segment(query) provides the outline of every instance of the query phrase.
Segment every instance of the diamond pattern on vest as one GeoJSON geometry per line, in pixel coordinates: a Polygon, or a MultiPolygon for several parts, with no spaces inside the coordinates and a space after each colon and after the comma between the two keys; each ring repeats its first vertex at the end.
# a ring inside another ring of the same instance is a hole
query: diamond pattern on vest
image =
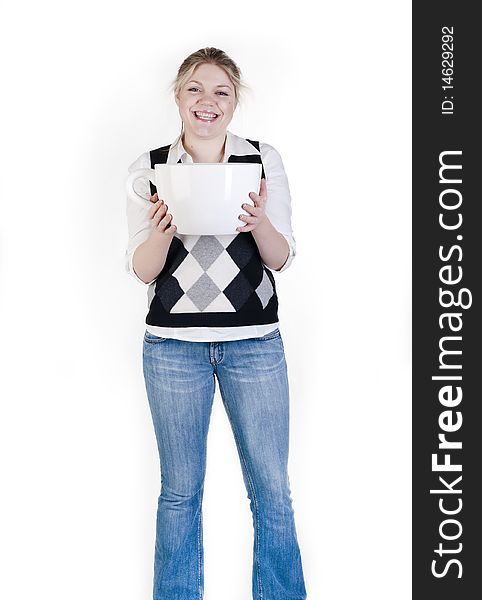
{"type": "Polygon", "coordinates": [[[200,312],[230,312],[239,311],[249,300],[253,308],[264,309],[274,293],[274,286],[264,270],[260,273],[258,252],[253,238],[244,232],[232,235],[216,236],[212,235],[188,236],[174,234],[177,246],[175,254],[176,259],[170,267],[167,275],[163,277],[159,287],[159,297],[165,310],[171,313],[200,312]],[[179,255],[185,258],[179,260],[179,255]]]}

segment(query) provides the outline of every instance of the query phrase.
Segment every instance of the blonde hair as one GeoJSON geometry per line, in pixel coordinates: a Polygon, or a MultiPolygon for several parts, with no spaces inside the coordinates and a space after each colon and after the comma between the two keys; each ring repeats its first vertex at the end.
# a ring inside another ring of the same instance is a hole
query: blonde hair
{"type": "Polygon", "coordinates": [[[222,50],[212,47],[207,47],[198,50],[189,55],[183,62],[179,68],[177,75],[170,85],[170,89],[177,98],[180,91],[187,81],[189,81],[196,68],[200,65],[206,63],[215,65],[221,68],[225,71],[233,86],[237,103],[239,103],[244,91],[251,89],[241,80],[241,71],[233,60],[222,50]]]}

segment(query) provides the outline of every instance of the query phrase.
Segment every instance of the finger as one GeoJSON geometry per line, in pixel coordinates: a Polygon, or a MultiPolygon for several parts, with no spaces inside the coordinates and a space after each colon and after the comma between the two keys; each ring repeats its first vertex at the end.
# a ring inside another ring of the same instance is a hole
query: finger
{"type": "Polygon", "coordinates": [[[248,224],[240,228],[239,226],[237,229],[237,231],[241,232],[245,232],[252,231],[255,227],[255,225],[253,224],[248,224]]]}
{"type": "Polygon", "coordinates": [[[263,210],[259,207],[253,206],[249,204],[243,204],[242,207],[245,210],[250,214],[256,216],[260,216],[263,210]]]}
{"type": "Polygon", "coordinates": [[[150,207],[149,214],[153,215],[159,207],[163,206],[164,204],[163,200],[158,200],[153,204],[154,205],[150,207]]]}
{"type": "Polygon", "coordinates": [[[266,199],[267,195],[267,191],[266,180],[263,178],[262,178],[260,183],[260,187],[259,194],[256,194],[257,199],[258,198],[262,198],[266,199]]]}
{"type": "Polygon", "coordinates": [[[163,199],[159,199],[158,194],[156,191],[150,198],[151,202],[155,203],[159,201],[160,201],[161,204],[165,202],[164,201],[163,199]]]}
{"type": "Polygon", "coordinates": [[[151,220],[152,223],[155,228],[159,223],[161,219],[165,216],[167,209],[167,207],[163,206],[158,209],[151,220]]]}
{"type": "Polygon", "coordinates": [[[240,216],[239,214],[239,219],[246,222],[247,223],[257,223],[258,221],[258,217],[241,214],[240,216]]]}
{"type": "Polygon", "coordinates": [[[260,206],[260,207],[264,206],[265,202],[266,202],[266,198],[265,196],[261,196],[257,194],[254,192],[250,192],[249,196],[254,202],[255,206],[260,206]]]}
{"type": "Polygon", "coordinates": [[[254,192],[250,192],[249,196],[250,198],[254,203],[254,205],[255,207],[259,205],[260,203],[260,197],[254,192]]]}
{"type": "Polygon", "coordinates": [[[164,204],[161,204],[161,201],[158,201],[154,206],[150,208],[149,213],[149,218],[153,220],[154,216],[161,218],[164,214],[168,207],[164,204]]]}
{"type": "Polygon", "coordinates": [[[160,228],[163,230],[170,225],[170,223],[172,219],[172,215],[168,213],[168,214],[163,217],[160,221],[158,227],[159,228],[160,228]]]}
{"type": "Polygon", "coordinates": [[[262,178],[260,184],[260,190],[259,195],[261,196],[265,196],[267,191],[266,180],[265,178],[262,178]]]}

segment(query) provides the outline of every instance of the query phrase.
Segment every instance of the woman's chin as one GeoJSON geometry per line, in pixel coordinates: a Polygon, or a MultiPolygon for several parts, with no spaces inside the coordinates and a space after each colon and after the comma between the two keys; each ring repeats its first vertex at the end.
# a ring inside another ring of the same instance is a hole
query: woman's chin
{"type": "Polygon", "coordinates": [[[223,132],[225,132],[225,127],[223,123],[206,125],[202,123],[196,123],[194,124],[190,123],[190,129],[193,134],[203,137],[212,137],[214,133],[214,135],[218,135],[223,132]]]}

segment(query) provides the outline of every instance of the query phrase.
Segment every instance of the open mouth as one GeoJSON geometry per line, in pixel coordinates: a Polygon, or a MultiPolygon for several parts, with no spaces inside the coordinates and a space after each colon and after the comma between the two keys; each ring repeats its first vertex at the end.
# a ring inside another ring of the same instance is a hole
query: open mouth
{"type": "Polygon", "coordinates": [[[206,111],[192,111],[197,121],[198,120],[204,122],[213,122],[220,116],[217,114],[212,112],[206,111]]]}

